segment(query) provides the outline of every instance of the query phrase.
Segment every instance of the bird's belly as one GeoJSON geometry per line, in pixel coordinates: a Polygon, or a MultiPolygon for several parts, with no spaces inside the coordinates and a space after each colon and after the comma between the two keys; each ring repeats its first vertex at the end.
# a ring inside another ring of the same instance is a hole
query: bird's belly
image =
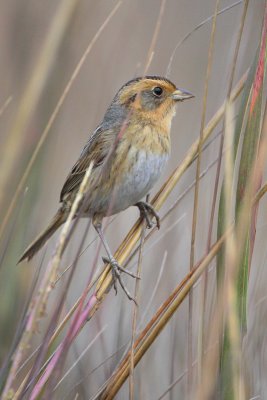
{"type": "MultiPolygon", "coordinates": [[[[122,176],[118,170],[118,178],[112,194],[111,214],[114,214],[125,209],[139,201],[148,193],[158,179],[165,165],[169,155],[166,153],[162,155],[156,154],[142,150],[131,149],[132,152],[136,151],[132,156],[135,160],[128,172],[126,167],[122,176]]],[[[128,157],[131,157],[130,153],[128,157]]],[[[126,164],[127,160],[125,160],[126,164]]]]}

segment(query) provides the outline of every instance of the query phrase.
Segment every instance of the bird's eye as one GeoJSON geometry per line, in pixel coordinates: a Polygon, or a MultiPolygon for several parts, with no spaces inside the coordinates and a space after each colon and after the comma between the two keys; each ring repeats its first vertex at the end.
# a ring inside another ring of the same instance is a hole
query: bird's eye
{"type": "Polygon", "coordinates": [[[153,94],[158,97],[160,97],[162,95],[163,91],[164,90],[160,87],[155,87],[153,90],[153,94]]]}

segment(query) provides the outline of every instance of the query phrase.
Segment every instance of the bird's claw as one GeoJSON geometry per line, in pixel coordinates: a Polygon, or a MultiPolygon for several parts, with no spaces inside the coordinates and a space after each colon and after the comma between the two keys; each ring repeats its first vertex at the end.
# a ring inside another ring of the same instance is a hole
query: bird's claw
{"type": "Polygon", "coordinates": [[[136,301],[131,295],[125,285],[121,277],[121,273],[123,272],[134,278],[139,279],[141,278],[139,277],[120,266],[114,257],[110,258],[106,257],[102,257],[102,259],[105,263],[109,263],[111,267],[112,274],[113,280],[113,285],[115,292],[116,296],[117,294],[117,282],[118,280],[121,287],[129,299],[130,300],[135,301],[133,302],[137,305],[136,301]]]}
{"type": "Polygon", "coordinates": [[[154,216],[156,220],[156,225],[159,230],[160,228],[160,219],[159,215],[153,207],[153,206],[148,203],[148,202],[141,201],[135,204],[139,209],[141,217],[143,217],[146,221],[148,229],[151,229],[153,226],[153,224],[151,220],[151,214],[153,219],[154,216]]]}

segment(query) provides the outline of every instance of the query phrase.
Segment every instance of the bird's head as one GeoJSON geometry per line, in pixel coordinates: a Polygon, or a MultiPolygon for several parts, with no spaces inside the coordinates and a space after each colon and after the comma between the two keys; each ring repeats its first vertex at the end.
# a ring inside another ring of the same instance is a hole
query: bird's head
{"type": "Polygon", "coordinates": [[[146,116],[151,119],[156,118],[167,118],[172,117],[175,113],[175,106],[177,103],[194,97],[191,93],[183,89],[178,88],[169,80],[165,78],[154,76],[146,76],[146,77],[134,79],[128,82],[121,88],[116,97],[116,101],[117,101],[128,109],[141,114],[139,116],[146,116]]]}

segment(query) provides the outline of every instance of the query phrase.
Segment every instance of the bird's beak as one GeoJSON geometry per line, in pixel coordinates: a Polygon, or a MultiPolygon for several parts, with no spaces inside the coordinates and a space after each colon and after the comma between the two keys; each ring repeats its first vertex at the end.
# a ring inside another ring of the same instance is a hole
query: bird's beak
{"type": "Polygon", "coordinates": [[[195,97],[193,94],[183,89],[179,89],[177,88],[172,94],[172,99],[176,101],[181,101],[189,99],[195,97]]]}

